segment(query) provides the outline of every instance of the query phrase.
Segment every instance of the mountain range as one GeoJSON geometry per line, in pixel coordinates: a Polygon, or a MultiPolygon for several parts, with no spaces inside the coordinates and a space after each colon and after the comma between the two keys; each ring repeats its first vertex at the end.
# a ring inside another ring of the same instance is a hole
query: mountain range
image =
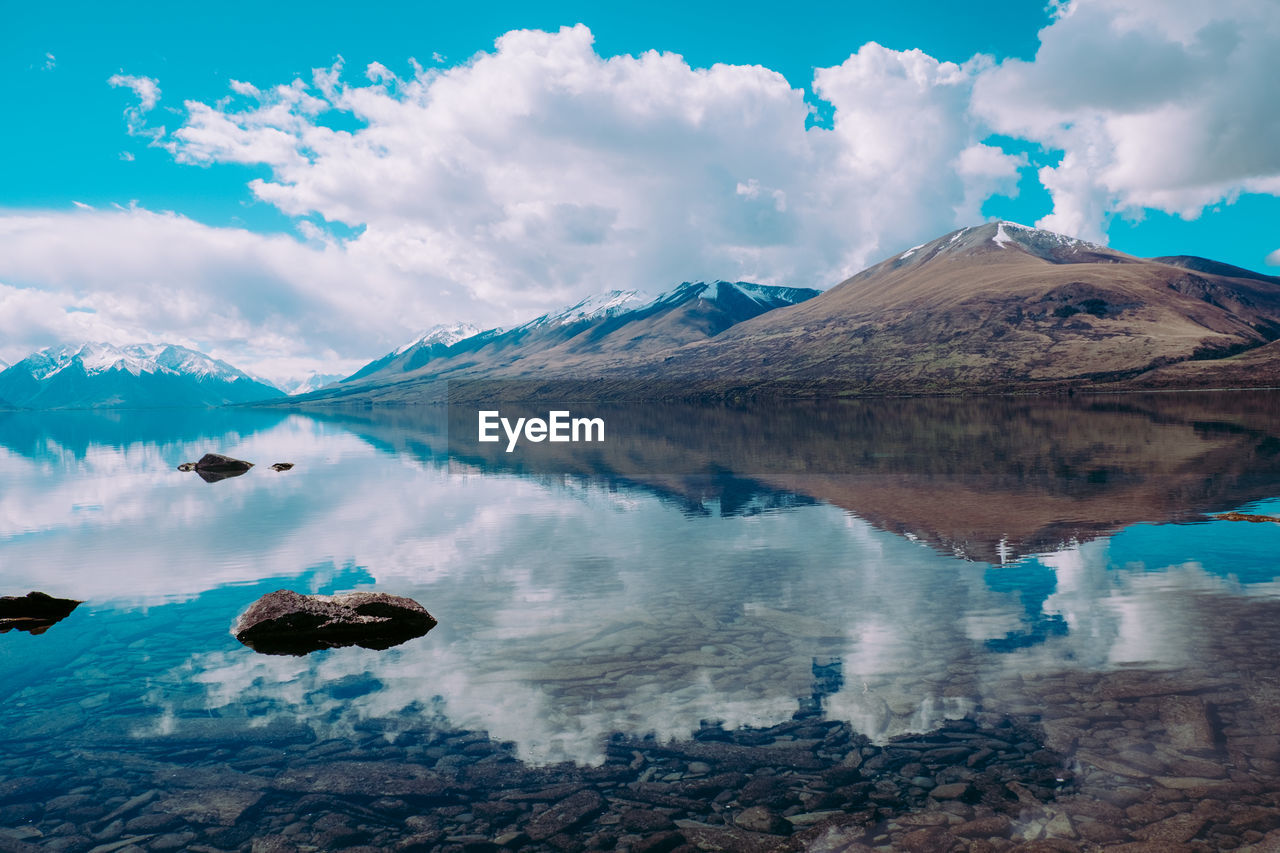
{"type": "Polygon", "coordinates": [[[1042,230],[1001,222],[959,230],[878,263],[812,300],[741,324],[713,340],[684,348],[662,363],[662,371],[693,378],[707,389],[752,376],[754,383],[782,383],[793,389],[834,389],[840,392],[907,393],[966,390],[1048,390],[1078,387],[1151,387],[1214,384],[1227,371],[1247,380],[1238,365],[1270,363],[1274,380],[1280,328],[1280,279],[1200,258],[1185,256],[1144,259],[1042,230]]]}
{"type": "Polygon", "coordinates": [[[128,407],[166,407],[213,406],[254,401],[281,396],[281,391],[229,365],[198,352],[173,344],[137,344],[118,347],[103,343],[88,343],[76,346],[56,346],[39,351],[0,372],[0,400],[20,408],[44,409],[128,407]]]}
{"type": "Polygon", "coordinates": [[[685,399],[761,394],[787,396],[1016,392],[1265,385],[1280,382],[1280,278],[1188,255],[1145,259],[1045,230],[1003,221],[963,228],[893,256],[824,292],[740,283],[688,283],[647,302],[634,292],[616,291],[512,329],[445,338],[427,335],[322,392],[299,396],[298,402],[411,402],[424,399],[441,380],[452,380],[451,399],[482,398],[493,391],[489,380],[503,380],[510,398],[685,399]]]}
{"type": "Polygon", "coordinates": [[[233,367],[183,347],[164,344],[62,346],[41,351],[0,372],[0,401],[23,408],[213,405],[259,401],[300,405],[410,403],[436,398],[447,380],[451,399],[487,399],[499,380],[508,399],[709,399],[748,396],[834,396],[1242,387],[1280,384],[1280,278],[1189,255],[1141,258],[1055,233],[1003,221],[960,229],[879,262],[827,291],[736,282],[688,282],[652,298],[637,291],[611,290],[509,329],[482,330],[465,323],[434,326],[347,377],[317,374],[289,385],[290,395],[233,367]]]}
{"type": "Polygon", "coordinates": [[[425,386],[453,379],[509,379],[514,377],[556,381],[568,377],[593,375],[601,371],[629,371],[634,365],[651,363],[684,346],[708,340],[745,321],[819,296],[820,290],[720,281],[716,282],[687,282],[652,299],[636,291],[610,291],[511,328],[475,332],[472,326],[437,326],[404,346],[372,362],[338,384],[288,401],[317,404],[363,400],[406,402],[419,398],[425,386]]]}

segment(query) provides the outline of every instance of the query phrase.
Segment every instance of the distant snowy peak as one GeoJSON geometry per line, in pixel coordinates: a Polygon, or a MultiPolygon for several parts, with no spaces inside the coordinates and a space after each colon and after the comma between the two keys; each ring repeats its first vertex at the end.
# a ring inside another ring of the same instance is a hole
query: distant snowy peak
{"type": "Polygon", "coordinates": [[[407,343],[398,348],[393,354],[398,355],[418,346],[442,345],[447,347],[478,334],[482,330],[469,323],[456,323],[454,324],[438,324],[424,331],[407,343]]]}
{"type": "Polygon", "coordinates": [[[190,349],[170,344],[135,344],[117,347],[106,343],[92,342],[79,345],[64,345],[47,348],[31,355],[14,367],[25,366],[34,380],[43,381],[70,367],[78,365],[88,376],[114,371],[126,372],[134,376],[157,373],[168,373],[200,379],[212,379],[231,382],[243,380],[254,382],[250,376],[226,363],[190,349]]]}
{"type": "Polygon", "coordinates": [[[308,393],[338,382],[347,375],[342,373],[332,374],[312,373],[304,379],[283,383],[285,392],[291,396],[308,393]]]}
{"type": "Polygon", "coordinates": [[[727,298],[744,298],[768,310],[804,301],[817,293],[808,289],[766,285],[744,282],[715,281],[710,283],[704,282],[686,282],[656,298],[652,304],[674,303],[696,298],[711,302],[720,302],[727,298]]]}
{"type": "Polygon", "coordinates": [[[650,297],[642,292],[634,290],[613,290],[590,296],[571,306],[559,311],[545,314],[519,327],[527,329],[559,326],[606,318],[630,312],[649,304],[650,297]]]}
{"type": "Polygon", "coordinates": [[[149,407],[216,406],[264,399],[280,395],[279,389],[217,359],[179,345],[143,343],[120,346],[95,342],[46,348],[0,372],[0,397],[15,405],[39,409],[119,407],[149,407]]]}

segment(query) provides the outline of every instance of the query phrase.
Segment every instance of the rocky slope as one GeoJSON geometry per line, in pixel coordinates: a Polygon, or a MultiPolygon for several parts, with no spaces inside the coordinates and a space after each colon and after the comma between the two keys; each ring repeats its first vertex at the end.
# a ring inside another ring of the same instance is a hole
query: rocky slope
{"type": "MultiPolygon", "coordinates": [[[[1029,390],[1123,382],[1140,385],[1144,376],[1172,364],[1197,363],[1200,370],[1178,375],[1204,383],[1224,358],[1264,347],[1280,335],[1280,280],[1199,258],[1143,259],[1053,233],[1002,222],[957,231],[875,265],[808,302],[743,323],[716,339],[683,349],[661,365],[664,373],[697,377],[705,387],[730,382],[784,382],[800,388],[828,388],[846,392],[926,392],[964,390],[1029,390]]],[[[1267,355],[1267,366],[1279,364],[1267,355]]]]}

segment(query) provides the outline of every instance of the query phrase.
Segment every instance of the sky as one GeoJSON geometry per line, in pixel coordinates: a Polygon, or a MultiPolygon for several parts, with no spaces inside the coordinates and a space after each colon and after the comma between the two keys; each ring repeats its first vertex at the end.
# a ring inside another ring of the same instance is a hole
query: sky
{"type": "Polygon", "coordinates": [[[0,48],[0,360],[15,362],[36,349],[61,343],[162,341],[191,346],[275,381],[353,370],[438,323],[510,326],[604,290],[632,288],[656,294],[687,280],[725,279],[826,289],[878,260],[962,226],[1001,217],[1077,236],[1144,257],[1190,253],[1280,275],[1280,55],[1280,6],[1270,0],[1089,0],[1003,3],[996,15],[957,3],[814,2],[788,16],[766,3],[489,3],[471,10],[456,4],[227,3],[180,10],[171,4],[10,4],[0,48]]]}

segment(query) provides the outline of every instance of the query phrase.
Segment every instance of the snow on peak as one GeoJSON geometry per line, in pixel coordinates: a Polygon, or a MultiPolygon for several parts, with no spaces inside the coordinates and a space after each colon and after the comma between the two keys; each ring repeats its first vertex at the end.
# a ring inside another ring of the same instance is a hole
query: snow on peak
{"type": "Polygon", "coordinates": [[[416,346],[429,346],[437,344],[447,347],[478,334],[481,330],[469,323],[460,322],[452,324],[438,324],[420,333],[412,340],[395,350],[394,354],[398,355],[416,346]]]}
{"type": "Polygon", "coordinates": [[[734,293],[767,308],[791,304],[797,289],[744,282],[715,281],[710,283],[700,282],[687,282],[674,289],[661,294],[651,304],[682,301],[692,293],[696,298],[711,302],[716,302],[734,293]]]}
{"type": "Polygon", "coordinates": [[[117,346],[100,342],[91,342],[80,345],[63,345],[46,348],[24,359],[34,379],[44,380],[73,365],[79,365],[88,376],[113,371],[127,372],[135,376],[156,373],[172,373],[200,379],[213,378],[225,381],[250,380],[248,375],[226,363],[187,348],[170,344],[154,344],[146,343],[117,346]]]}
{"type": "Polygon", "coordinates": [[[313,372],[304,379],[284,383],[284,390],[291,396],[308,393],[338,382],[344,378],[345,374],[325,374],[313,372]]]}
{"type": "Polygon", "coordinates": [[[1084,240],[1006,220],[996,222],[996,232],[991,241],[1003,248],[1016,241],[1007,229],[1017,232],[1025,232],[1020,236],[1024,238],[1030,238],[1042,244],[1046,243],[1072,249],[1084,248],[1094,250],[1106,248],[1084,240]]]}
{"type": "Polygon", "coordinates": [[[590,296],[561,311],[545,314],[525,324],[521,328],[531,328],[566,325],[583,321],[606,318],[631,311],[648,304],[648,296],[640,291],[630,290],[613,290],[590,296]]]}
{"type": "Polygon", "coordinates": [[[997,223],[997,229],[992,241],[1003,248],[1013,241],[1004,230],[1005,226],[1004,222],[997,223]]]}

